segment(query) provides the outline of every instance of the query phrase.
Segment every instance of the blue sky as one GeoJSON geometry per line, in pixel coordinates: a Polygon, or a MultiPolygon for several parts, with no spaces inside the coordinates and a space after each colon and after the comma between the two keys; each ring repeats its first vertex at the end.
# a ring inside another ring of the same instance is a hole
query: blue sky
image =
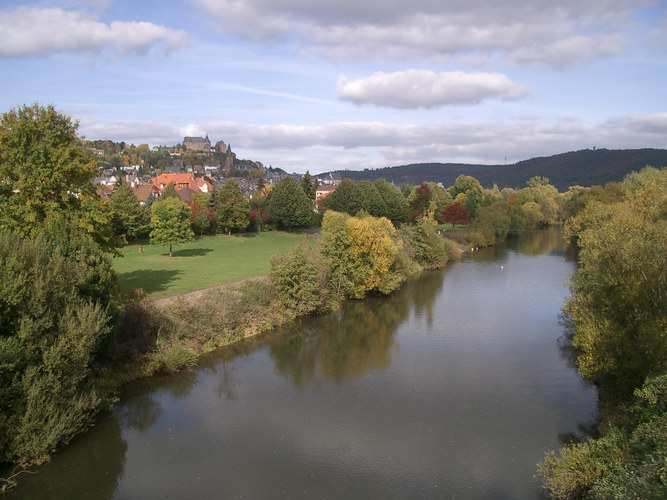
{"type": "Polygon", "coordinates": [[[363,0],[170,0],[154,1],[74,0],[26,1],[4,0],[0,5],[0,113],[23,104],[51,104],[80,122],[79,132],[89,139],[109,139],[137,144],[174,145],[192,134],[230,143],[237,156],[294,172],[374,168],[422,162],[511,163],[525,159],[592,147],[619,148],[667,147],[667,2],[636,0],[481,0],[363,0]]]}

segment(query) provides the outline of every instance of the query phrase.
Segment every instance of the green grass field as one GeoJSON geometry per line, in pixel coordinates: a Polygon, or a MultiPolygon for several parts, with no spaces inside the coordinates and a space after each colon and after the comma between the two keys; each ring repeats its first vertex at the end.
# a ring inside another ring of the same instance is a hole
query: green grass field
{"type": "Polygon", "coordinates": [[[286,252],[293,248],[299,240],[304,239],[305,235],[290,234],[283,232],[267,232],[229,236],[223,235],[205,236],[187,244],[173,246],[173,257],[169,258],[169,247],[146,244],[135,244],[122,248],[124,257],[114,258],[113,263],[118,274],[120,290],[125,291],[141,288],[155,300],[267,274],[270,269],[270,260],[273,255],[286,252]]]}

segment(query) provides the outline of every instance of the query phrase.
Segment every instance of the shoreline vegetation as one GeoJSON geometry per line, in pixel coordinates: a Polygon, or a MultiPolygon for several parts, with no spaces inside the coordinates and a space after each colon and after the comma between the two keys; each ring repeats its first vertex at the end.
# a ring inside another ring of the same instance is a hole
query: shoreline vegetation
{"type": "Polygon", "coordinates": [[[325,228],[333,223],[344,224],[335,237],[326,232],[324,238],[303,238],[291,251],[279,253],[272,258],[270,274],[152,301],[141,289],[126,294],[126,303],[119,319],[117,335],[111,355],[113,362],[122,367],[115,375],[109,389],[115,391],[124,384],[138,378],[175,372],[194,366],[200,356],[236,341],[257,335],[306,315],[324,313],[338,309],[344,300],[362,298],[368,293],[389,294],[400,287],[408,278],[426,269],[438,269],[459,258],[462,252],[459,245],[438,235],[434,225],[423,225],[413,240],[422,245],[416,261],[414,244],[402,238],[392,240],[389,236],[396,232],[391,223],[368,216],[360,219],[330,211],[325,220],[337,221],[322,223],[325,228]],[[327,244],[327,239],[345,239],[356,231],[375,238],[356,244],[338,241],[327,244]],[[375,262],[376,266],[365,266],[359,262],[373,256],[377,261],[379,254],[387,259],[383,262],[375,262]],[[365,222],[365,226],[348,230],[346,224],[361,224],[365,222]],[[330,255],[342,250],[342,255],[330,255]],[[382,242],[386,252],[382,254],[382,242]]]}

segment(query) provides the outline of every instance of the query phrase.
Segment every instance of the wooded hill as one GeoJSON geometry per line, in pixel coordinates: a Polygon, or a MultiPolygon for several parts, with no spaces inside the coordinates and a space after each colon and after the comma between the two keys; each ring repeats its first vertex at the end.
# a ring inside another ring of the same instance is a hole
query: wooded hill
{"type": "MultiPolygon", "coordinates": [[[[492,165],[441,163],[426,163],[359,171],[335,171],[343,178],[349,178],[356,181],[383,178],[398,185],[405,184],[416,184],[426,181],[440,182],[445,186],[451,186],[459,175],[469,175],[475,178],[485,187],[492,187],[495,181],[499,187],[523,187],[530,178],[536,176],[547,177],[559,191],[565,191],[570,186],[578,185],[582,186],[603,185],[609,182],[620,182],[629,172],[642,170],[645,166],[662,167],[667,166],[667,149],[631,149],[625,150],[588,149],[545,157],[534,158],[509,165],[492,165]]],[[[321,177],[328,174],[318,174],[321,177]]]]}

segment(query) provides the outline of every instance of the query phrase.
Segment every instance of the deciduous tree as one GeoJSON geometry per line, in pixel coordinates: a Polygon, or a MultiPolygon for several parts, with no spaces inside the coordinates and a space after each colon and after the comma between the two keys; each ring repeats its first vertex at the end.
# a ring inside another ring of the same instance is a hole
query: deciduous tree
{"type": "Polygon", "coordinates": [[[194,234],[190,226],[191,212],[189,207],[178,198],[170,197],[169,198],[155,202],[152,207],[151,216],[151,224],[153,228],[150,234],[151,244],[165,245],[169,245],[169,254],[172,258],[172,245],[187,242],[194,240],[194,234]]]}
{"type": "Polygon", "coordinates": [[[459,203],[456,202],[444,207],[441,212],[441,217],[444,222],[453,224],[451,226],[458,225],[467,225],[470,221],[470,217],[467,212],[466,208],[459,203]]]}
{"type": "Polygon", "coordinates": [[[307,170],[302,179],[301,186],[304,192],[308,197],[312,201],[314,201],[316,197],[316,193],[318,181],[312,178],[307,170]]]}
{"type": "Polygon", "coordinates": [[[450,195],[455,200],[460,193],[463,193],[467,196],[464,205],[472,219],[476,216],[477,210],[483,201],[484,191],[480,183],[473,176],[461,175],[456,178],[453,186],[450,189],[450,195]]]}
{"type": "Polygon", "coordinates": [[[44,107],[35,104],[11,110],[0,117],[0,228],[9,228],[22,235],[35,234],[39,232],[48,218],[54,215],[63,215],[89,233],[104,250],[113,251],[121,244],[115,237],[111,226],[111,212],[105,202],[95,192],[91,179],[97,172],[95,159],[87,148],[82,146],[77,136],[78,122],[56,111],[52,106],[44,107]]]}
{"type": "Polygon", "coordinates": [[[610,387],[624,395],[641,384],[646,377],[661,374],[667,364],[667,317],[665,313],[667,305],[667,196],[667,169],[663,169],[658,177],[645,179],[639,186],[626,185],[626,200],[614,204],[590,203],[567,227],[570,234],[577,237],[580,245],[579,265],[571,287],[571,296],[566,309],[573,321],[574,327],[572,342],[577,351],[577,366],[582,374],[601,384],[608,391],[610,387]]]}
{"type": "Polygon", "coordinates": [[[238,185],[235,181],[230,179],[224,184],[217,197],[216,222],[218,227],[224,229],[229,236],[233,230],[238,230],[245,229],[249,223],[249,208],[238,185]]]}
{"type": "Polygon", "coordinates": [[[115,234],[124,236],[129,240],[135,239],[139,237],[146,236],[150,230],[150,215],[147,209],[141,205],[132,188],[123,182],[116,190],[109,199],[108,203],[113,213],[113,223],[115,234]]]}
{"type": "Polygon", "coordinates": [[[375,217],[387,217],[387,208],[381,195],[373,183],[367,180],[363,180],[358,183],[359,190],[361,194],[362,208],[371,215],[375,217]]]}

